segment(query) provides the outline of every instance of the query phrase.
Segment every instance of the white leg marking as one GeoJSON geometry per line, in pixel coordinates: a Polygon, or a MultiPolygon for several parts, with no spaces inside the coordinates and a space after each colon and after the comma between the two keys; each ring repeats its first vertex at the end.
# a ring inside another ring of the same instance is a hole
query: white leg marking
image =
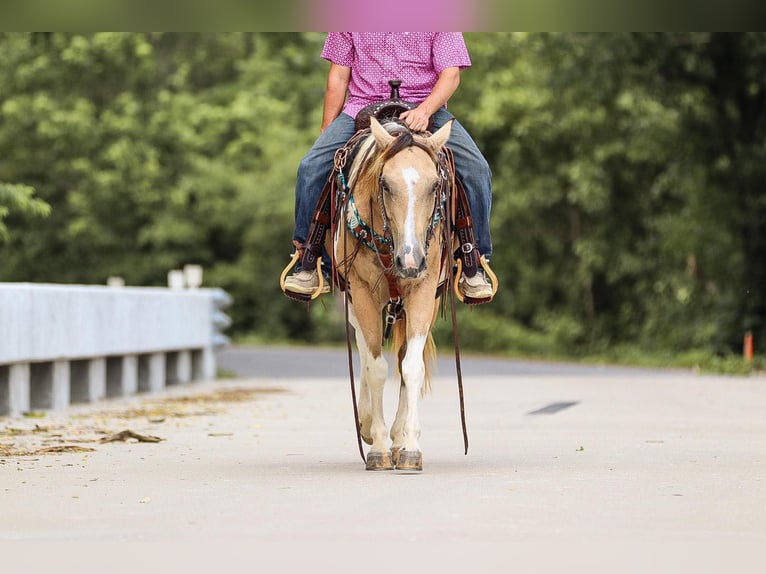
{"type": "MultiPolygon", "coordinates": [[[[415,207],[415,202],[414,185],[419,181],[420,176],[417,170],[412,167],[407,167],[402,170],[402,176],[407,187],[408,196],[407,213],[404,228],[404,242],[406,246],[414,246],[416,242],[415,233],[415,219],[414,215],[415,207]]],[[[405,264],[408,266],[415,266],[415,260],[411,251],[405,254],[405,264]]]]}
{"type": "Polygon", "coordinates": [[[378,358],[373,357],[365,340],[355,315],[350,307],[349,321],[355,329],[357,346],[359,351],[361,371],[361,375],[359,403],[359,414],[362,436],[372,439],[371,451],[383,452],[389,450],[387,432],[383,408],[383,392],[388,372],[388,364],[382,353],[378,358]]]}
{"type": "Polygon", "coordinates": [[[402,374],[406,387],[406,397],[407,409],[404,427],[404,449],[408,451],[419,451],[419,446],[420,427],[417,403],[424,383],[425,373],[425,366],[423,358],[423,353],[427,339],[426,335],[420,335],[407,340],[407,351],[402,363],[402,374]]]}
{"type": "Polygon", "coordinates": [[[407,415],[407,406],[406,389],[405,385],[400,384],[399,393],[399,400],[395,419],[390,432],[390,437],[392,440],[392,448],[402,448],[404,443],[404,431],[405,419],[407,415]]]}

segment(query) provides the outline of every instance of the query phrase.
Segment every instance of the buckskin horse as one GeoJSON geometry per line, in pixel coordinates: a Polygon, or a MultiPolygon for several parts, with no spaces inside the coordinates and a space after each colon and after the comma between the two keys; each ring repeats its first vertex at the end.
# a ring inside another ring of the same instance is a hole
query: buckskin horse
{"type": "Polygon", "coordinates": [[[438,311],[437,289],[442,273],[445,210],[449,184],[446,166],[438,157],[450,134],[451,121],[428,138],[416,135],[400,124],[389,122],[393,134],[372,117],[370,134],[361,144],[349,171],[349,199],[344,208],[345,225],[335,232],[333,250],[338,272],[348,287],[351,298],[349,321],[354,328],[361,369],[361,377],[358,409],[361,437],[371,446],[366,459],[367,470],[422,470],[422,454],[419,447],[420,426],[417,400],[429,383],[429,361],[435,354],[431,330],[438,311]],[[383,410],[383,391],[388,373],[388,363],[383,353],[384,323],[380,317],[386,309],[386,326],[393,325],[392,355],[398,359],[398,372],[401,379],[399,404],[390,434],[392,444],[390,448],[383,410]]]}
{"type": "MultiPolygon", "coordinates": [[[[445,147],[452,125],[451,120],[432,135],[414,133],[400,123],[392,121],[383,125],[371,116],[369,134],[361,141],[349,172],[348,197],[343,203],[341,218],[346,224],[335,228],[328,251],[333,253],[336,271],[350,296],[347,321],[354,327],[361,369],[358,421],[361,438],[371,446],[366,459],[367,470],[422,470],[422,454],[419,447],[420,425],[417,400],[429,387],[430,363],[436,356],[431,330],[438,315],[440,286],[451,283],[452,273],[452,218],[451,193],[454,183],[454,170],[445,147]],[[388,372],[388,364],[383,352],[383,341],[389,334],[392,330],[392,352],[400,379],[399,404],[389,436],[383,413],[383,392],[388,372]]],[[[482,264],[497,286],[497,280],[483,259],[482,264]]]]}
{"type": "MultiPolygon", "coordinates": [[[[332,233],[325,237],[325,252],[332,254],[334,284],[346,293],[347,328],[353,326],[362,371],[357,404],[349,342],[349,365],[359,448],[367,470],[390,470],[421,471],[424,463],[419,445],[420,429],[418,399],[430,386],[430,363],[436,356],[431,330],[439,313],[441,294],[454,293],[451,301],[465,450],[467,446],[455,314],[455,298],[464,301],[453,278],[461,273],[461,258],[453,258],[453,249],[465,243],[459,236],[460,221],[468,221],[471,213],[464,195],[452,192],[458,187],[450,151],[445,146],[452,127],[451,120],[433,134],[413,132],[394,117],[382,124],[371,114],[368,129],[361,129],[336,155],[335,168],[329,182],[333,182],[332,202],[321,200],[314,220],[332,220],[332,233]],[[389,370],[383,347],[389,336],[400,382],[399,405],[389,434],[384,418],[383,393],[389,370]],[[350,154],[353,158],[346,181],[343,168],[350,154]],[[371,445],[365,458],[361,441],[371,445]]],[[[322,281],[314,294],[303,299],[285,290],[284,277],[301,256],[297,251],[281,276],[282,289],[290,297],[306,301],[315,299],[322,291],[322,281]]],[[[483,256],[475,263],[482,266],[493,282],[493,297],[499,283],[483,256]]],[[[317,270],[321,270],[321,258],[317,258],[317,270]]],[[[470,304],[483,302],[464,300],[470,304]]]]}

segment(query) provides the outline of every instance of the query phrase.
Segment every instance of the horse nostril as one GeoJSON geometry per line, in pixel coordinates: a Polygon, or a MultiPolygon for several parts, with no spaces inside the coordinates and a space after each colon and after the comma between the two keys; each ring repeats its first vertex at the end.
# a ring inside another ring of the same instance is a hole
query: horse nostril
{"type": "Polygon", "coordinates": [[[394,256],[394,266],[397,271],[402,277],[415,278],[420,276],[426,268],[426,259],[423,253],[416,249],[411,248],[394,256]]]}

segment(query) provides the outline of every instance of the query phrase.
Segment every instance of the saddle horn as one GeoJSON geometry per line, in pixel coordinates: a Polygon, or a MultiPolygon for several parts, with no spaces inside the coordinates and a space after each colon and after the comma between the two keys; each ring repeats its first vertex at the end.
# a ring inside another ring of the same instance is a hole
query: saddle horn
{"type": "Polygon", "coordinates": [[[392,79],[388,81],[388,83],[391,89],[390,96],[389,100],[396,100],[400,99],[399,88],[401,84],[401,80],[396,79],[392,79]]]}

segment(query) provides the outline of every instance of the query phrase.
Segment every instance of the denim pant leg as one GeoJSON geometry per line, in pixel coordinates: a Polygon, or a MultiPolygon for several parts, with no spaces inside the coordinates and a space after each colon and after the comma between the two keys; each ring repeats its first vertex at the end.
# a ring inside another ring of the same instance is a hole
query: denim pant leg
{"type": "MultiPolygon", "coordinates": [[[[457,175],[465,188],[471,209],[475,238],[480,253],[488,259],[492,254],[492,244],[490,230],[490,214],[492,198],[491,179],[491,170],[486,160],[474,141],[462,125],[456,119],[452,125],[450,137],[447,143],[453,153],[457,175]]],[[[441,109],[434,114],[434,131],[442,126],[454,116],[445,109],[441,109]]]]}
{"type": "Polygon", "coordinates": [[[334,155],[337,149],[342,148],[355,132],[354,125],[354,119],[347,115],[342,113],[321,134],[301,161],[298,168],[295,193],[295,226],[293,239],[303,244],[306,240],[313,215],[323,188],[334,166],[334,155]]]}

